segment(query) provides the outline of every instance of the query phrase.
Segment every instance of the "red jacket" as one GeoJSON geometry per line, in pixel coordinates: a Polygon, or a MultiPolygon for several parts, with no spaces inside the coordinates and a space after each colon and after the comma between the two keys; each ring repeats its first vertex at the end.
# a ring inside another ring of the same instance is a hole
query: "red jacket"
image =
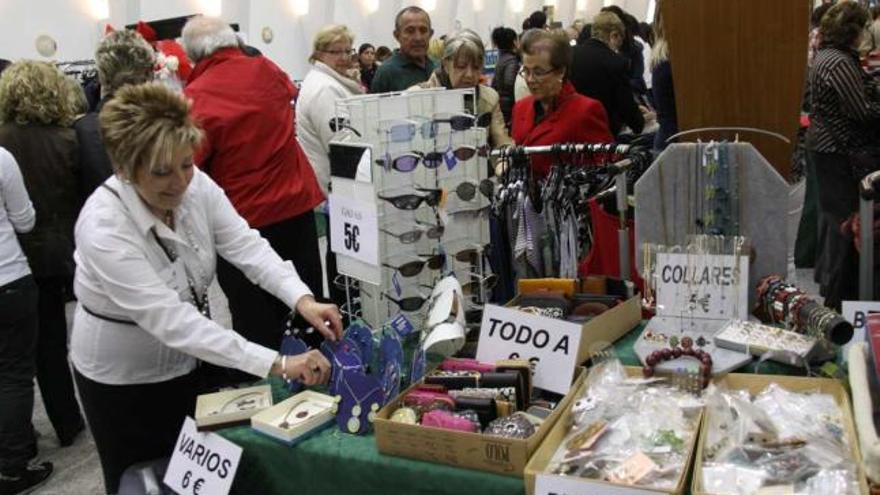
{"type": "Polygon", "coordinates": [[[311,210],[323,201],[323,196],[311,166],[295,138],[295,117],[292,103],[297,91],[283,71],[263,56],[248,57],[237,48],[223,48],[198,63],[188,79],[185,94],[193,100],[193,113],[204,129],[206,137],[195,157],[196,164],[213,178],[224,190],[237,210],[254,229],[283,221],[311,210]]]}
{"type": "MultiPolygon", "coordinates": [[[[531,96],[523,98],[515,103],[512,116],[512,136],[517,145],[532,146],[571,143],[613,143],[613,137],[610,132],[607,115],[604,108],[600,102],[577,93],[570,81],[565,81],[559,95],[556,109],[545,116],[539,124],[535,125],[535,98],[531,96]]],[[[554,160],[553,155],[537,155],[531,158],[532,170],[540,177],[546,176],[554,160]]]]}

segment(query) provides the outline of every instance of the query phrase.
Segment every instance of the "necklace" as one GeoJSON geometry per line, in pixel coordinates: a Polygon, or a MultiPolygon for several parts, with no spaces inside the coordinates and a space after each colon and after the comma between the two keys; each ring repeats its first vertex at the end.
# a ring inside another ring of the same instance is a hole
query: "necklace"
{"type": "MultiPolygon", "coordinates": [[[[296,402],[290,407],[279,425],[280,428],[285,429],[289,429],[293,426],[289,421],[290,417],[296,409],[303,405],[307,405],[307,400],[302,400],[297,402],[296,402]]],[[[311,415],[309,409],[302,409],[295,414],[294,417],[299,420],[304,419],[311,415]]]]}
{"type": "Polygon", "coordinates": [[[257,407],[264,402],[262,400],[252,399],[251,397],[263,396],[263,392],[249,392],[247,393],[241,394],[227,401],[218,409],[211,412],[210,415],[216,415],[231,412],[239,412],[256,408],[257,407]],[[227,411],[228,406],[233,406],[237,409],[234,411],[227,411]]]}
{"type": "Polygon", "coordinates": [[[360,372],[357,371],[352,374],[341,373],[341,381],[347,390],[349,397],[356,403],[350,408],[351,417],[347,420],[346,425],[347,430],[351,433],[357,433],[361,430],[362,424],[361,416],[364,412],[363,403],[373,398],[374,400],[370,405],[370,411],[368,415],[368,421],[372,422],[380,406],[382,394],[382,389],[381,384],[360,372]],[[347,378],[348,376],[365,378],[367,382],[371,381],[377,384],[360,396],[353,390],[347,378]]]}

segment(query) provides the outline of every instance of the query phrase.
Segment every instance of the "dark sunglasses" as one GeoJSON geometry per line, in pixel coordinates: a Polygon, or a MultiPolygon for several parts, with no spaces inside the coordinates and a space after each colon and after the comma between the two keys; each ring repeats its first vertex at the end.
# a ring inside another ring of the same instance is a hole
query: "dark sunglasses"
{"type": "Polygon", "coordinates": [[[423,201],[430,206],[435,207],[438,205],[442,194],[442,190],[432,190],[426,195],[407,194],[391,197],[378,195],[379,198],[389,202],[396,208],[402,210],[417,210],[423,201]]]}
{"type": "Polygon", "coordinates": [[[398,299],[393,298],[390,294],[383,292],[384,297],[393,302],[403,311],[411,312],[420,310],[427,300],[426,298],[419,296],[414,296],[398,299]]]}
{"type": "Polygon", "coordinates": [[[426,264],[431,270],[438,270],[443,267],[444,255],[429,255],[425,259],[408,262],[398,266],[391,265],[383,262],[383,266],[396,270],[404,277],[413,277],[421,273],[426,264]]]}
{"type": "Polygon", "coordinates": [[[358,137],[362,137],[360,133],[354,128],[350,124],[348,120],[344,118],[334,117],[329,122],[329,126],[331,130],[335,133],[340,131],[343,129],[347,129],[351,131],[358,137]]]}
{"type": "Polygon", "coordinates": [[[464,295],[468,295],[479,294],[481,286],[487,290],[491,290],[497,285],[498,277],[496,274],[491,274],[480,280],[475,280],[462,284],[462,291],[464,295]]]}
{"type": "Polygon", "coordinates": [[[474,199],[476,195],[476,191],[479,190],[487,198],[492,199],[494,192],[494,185],[490,179],[484,179],[478,184],[471,182],[463,182],[456,187],[454,191],[459,197],[461,199],[465,201],[470,201],[474,199]]]}
{"type": "Polygon", "coordinates": [[[438,224],[433,224],[416,220],[418,224],[427,227],[425,231],[425,235],[430,239],[440,239],[443,235],[445,231],[445,226],[438,224]]]}
{"type": "Polygon", "coordinates": [[[487,112],[479,115],[476,120],[476,125],[479,127],[486,128],[490,125],[492,120],[492,116],[491,112],[487,112]]]}
{"type": "Polygon", "coordinates": [[[487,205],[476,209],[460,210],[448,212],[449,215],[455,215],[468,216],[474,218],[479,216],[489,211],[491,206],[487,205]]]}
{"type": "Polygon", "coordinates": [[[376,160],[376,164],[388,169],[388,161],[390,161],[390,167],[400,172],[410,172],[416,169],[421,161],[427,169],[436,169],[443,160],[443,154],[439,152],[422,153],[417,151],[412,151],[400,155],[392,159],[390,155],[385,158],[380,158],[376,160]]]}
{"type": "Polygon", "coordinates": [[[473,127],[475,123],[476,119],[474,116],[466,114],[460,114],[458,115],[454,115],[448,118],[434,118],[432,123],[438,124],[447,122],[454,131],[462,131],[473,127]]]}

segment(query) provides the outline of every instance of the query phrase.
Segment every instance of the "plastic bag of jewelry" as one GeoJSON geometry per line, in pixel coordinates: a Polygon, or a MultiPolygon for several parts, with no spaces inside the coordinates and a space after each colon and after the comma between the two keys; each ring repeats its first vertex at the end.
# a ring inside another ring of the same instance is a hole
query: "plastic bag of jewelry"
{"type": "Polygon", "coordinates": [[[662,380],[629,378],[618,360],[610,359],[594,367],[587,379],[584,394],[576,400],[572,410],[572,430],[560,445],[550,465],[550,471],[559,474],[601,479],[616,483],[668,488],[674,487],[684,467],[695,432],[702,403],[694,400],[692,395],[669,385],[662,380]]]}

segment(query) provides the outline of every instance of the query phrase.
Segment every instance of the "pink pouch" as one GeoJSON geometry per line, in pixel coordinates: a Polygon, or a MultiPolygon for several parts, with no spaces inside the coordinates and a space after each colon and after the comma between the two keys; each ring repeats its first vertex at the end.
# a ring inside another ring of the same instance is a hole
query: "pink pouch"
{"type": "Polygon", "coordinates": [[[477,432],[478,428],[477,424],[467,419],[455,416],[447,411],[439,410],[433,410],[426,413],[422,416],[421,425],[445,429],[468,432],[477,432]]]}
{"type": "Polygon", "coordinates": [[[455,402],[453,398],[446,393],[417,389],[411,391],[404,396],[403,400],[403,404],[410,407],[415,407],[422,410],[445,409],[451,411],[455,409],[455,402]]]}
{"type": "Polygon", "coordinates": [[[445,358],[438,368],[445,371],[474,371],[483,373],[494,372],[496,367],[493,363],[487,363],[478,361],[474,359],[464,358],[445,358]]]}

